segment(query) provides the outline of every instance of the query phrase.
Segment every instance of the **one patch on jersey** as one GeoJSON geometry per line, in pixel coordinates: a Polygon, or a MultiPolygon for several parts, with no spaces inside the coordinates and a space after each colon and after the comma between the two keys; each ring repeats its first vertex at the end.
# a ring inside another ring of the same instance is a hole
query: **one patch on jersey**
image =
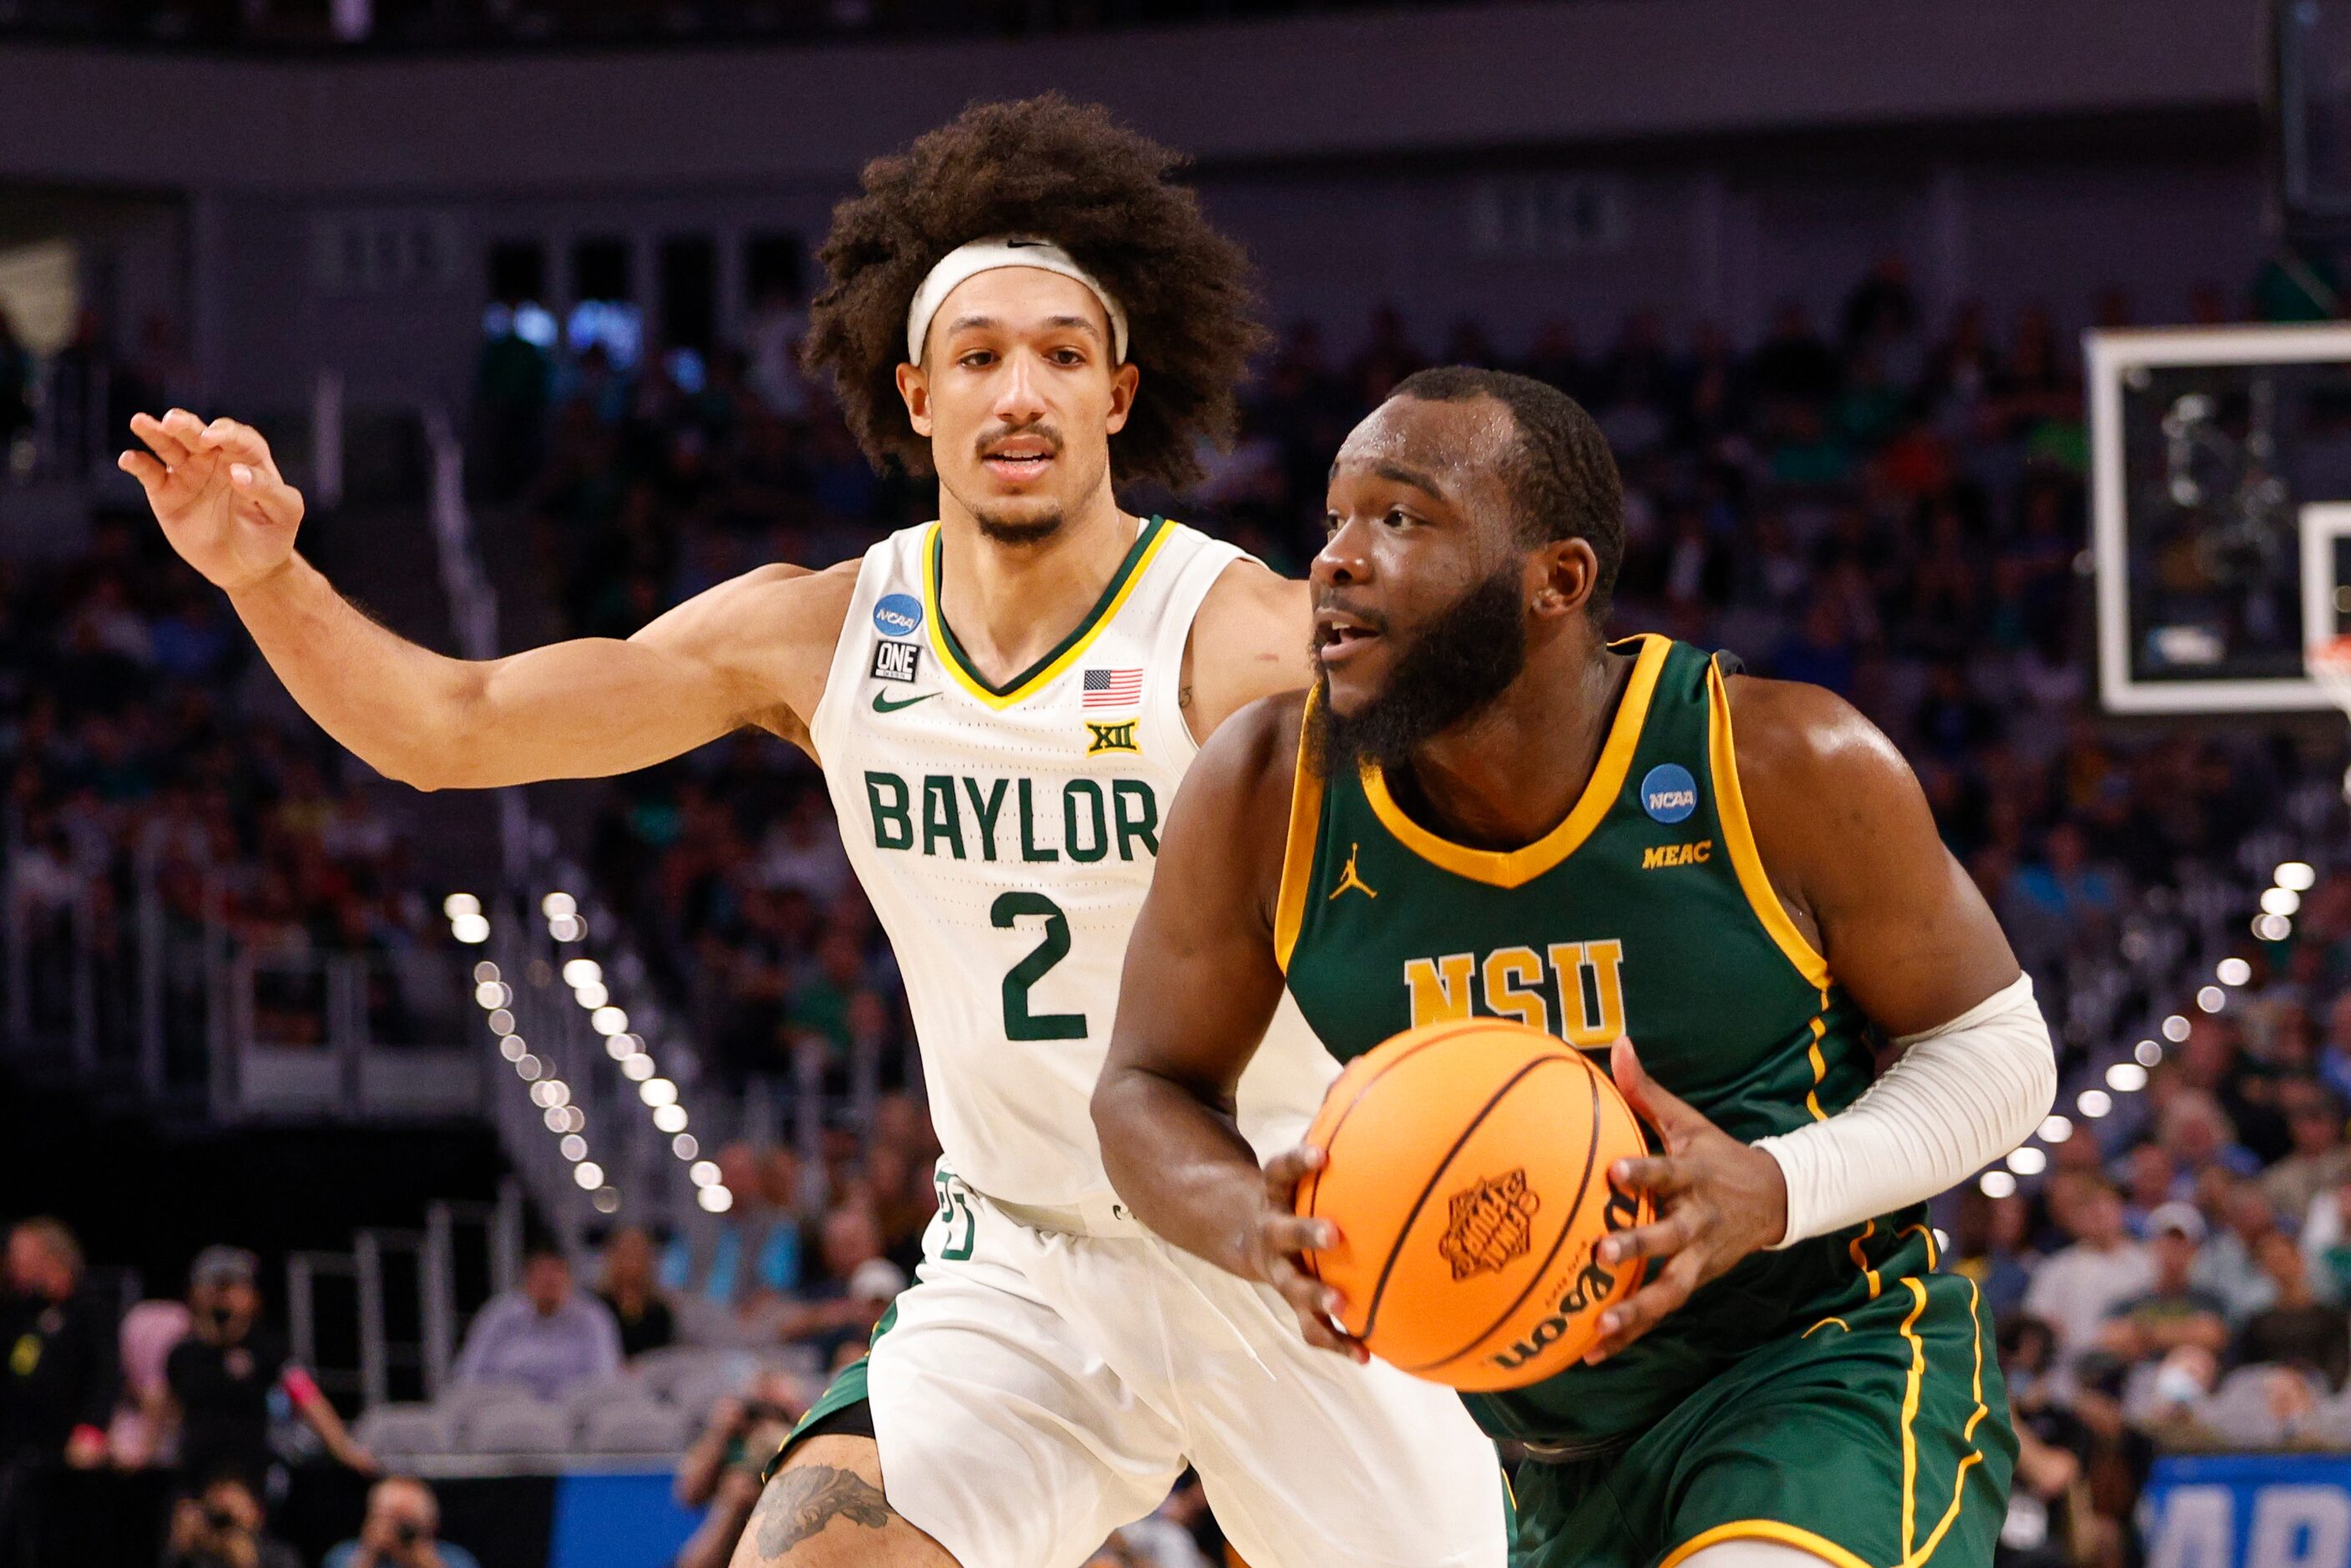
{"type": "Polygon", "coordinates": [[[871,670],[872,677],[896,682],[913,682],[917,678],[922,650],[918,644],[909,642],[883,640],[875,646],[871,670]]]}
{"type": "Polygon", "coordinates": [[[875,604],[872,617],[875,627],[884,637],[900,638],[910,637],[921,627],[924,617],[923,604],[915,596],[904,593],[893,593],[883,597],[875,604]]]}
{"type": "Polygon", "coordinates": [[[1084,720],[1089,737],[1086,755],[1091,756],[1111,752],[1141,753],[1137,733],[1139,718],[1119,721],[1084,720]]]}
{"type": "Polygon", "coordinates": [[[1693,775],[1679,764],[1662,763],[1650,769],[1639,786],[1640,800],[1646,813],[1659,823],[1675,824],[1684,821],[1696,812],[1698,801],[1697,786],[1693,775]]]}

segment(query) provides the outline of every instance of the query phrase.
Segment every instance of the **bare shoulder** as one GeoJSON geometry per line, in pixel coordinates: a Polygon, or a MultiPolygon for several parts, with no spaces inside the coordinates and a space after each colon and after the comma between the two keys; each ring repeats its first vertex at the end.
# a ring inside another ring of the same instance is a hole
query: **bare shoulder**
{"type": "Polygon", "coordinates": [[[1204,740],[1245,706],[1271,694],[1301,688],[1312,679],[1310,654],[1311,608],[1311,586],[1301,580],[1283,578],[1253,559],[1230,562],[1212,586],[1196,615],[1185,659],[1186,711],[1195,737],[1204,740]]]}
{"type": "Polygon", "coordinates": [[[1845,699],[1819,685],[1739,674],[1727,678],[1726,690],[1733,718],[1736,760],[1744,794],[1752,807],[1759,796],[1771,800],[1803,800],[1814,789],[1902,784],[1915,788],[1908,765],[1886,734],[1845,699]]]}
{"type": "Polygon", "coordinates": [[[1948,860],[1925,794],[1906,760],[1885,733],[1844,699],[1817,685],[1734,675],[1725,687],[1732,708],[1738,779],[1755,846],[1767,873],[1808,936],[1818,941],[1819,924],[1837,907],[1865,905],[1884,896],[1888,886],[1908,879],[1925,884],[1943,876],[1948,860]]]}

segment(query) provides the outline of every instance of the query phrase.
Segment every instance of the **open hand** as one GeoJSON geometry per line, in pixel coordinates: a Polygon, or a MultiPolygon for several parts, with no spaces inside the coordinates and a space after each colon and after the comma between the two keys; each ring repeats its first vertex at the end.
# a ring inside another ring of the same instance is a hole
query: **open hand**
{"type": "Polygon", "coordinates": [[[215,585],[233,593],[266,580],[288,562],[304,510],[303,497],[280,475],[265,440],[251,426],[222,417],[206,425],[184,409],[173,409],[160,420],[142,413],[132,417],[130,427],[148,450],[126,449],[117,465],[139,481],[167,538],[182,557],[215,585]]]}
{"type": "Polygon", "coordinates": [[[1362,1343],[1340,1330],[1333,1321],[1345,1307],[1343,1294],[1316,1277],[1306,1265],[1303,1254],[1337,1246],[1340,1238],[1337,1227],[1328,1220],[1305,1218],[1295,1212],[1296,1189],[1301,1180],[1326,1162],[1323,1150],[1302,1145],[1276,1155],[1264,1167],[1264,1188],[1243,1240],[1244,1259],[1250,1276],[1272,1285],[1292,1308],[1307,1343],[1364,1363],[1370,1355],[1362,1343]]]}
{"type": "Polygon", "coordinates": [[[1732,1138],[1646,1075],[1630,1041],[1619,1037],[1612,1050],[1612,1077],[1635,1111],[1659,1132],[1666,1150],[1663,1156],[1616,1160],[1608,1176],[1622,1191],[1648,1194],[1656,1213],[1652,1223],[1601,1239],[1596,1251],[1604,1265],[1634,1259],[1667,1260],[1646,1285],[1601,1316],[1602,1336],[1584,1358],[1588,1365],[1607,1359],[1637,1340],[1693,1293],[1745,1258],[1781,1240],[1786,1229],[1786,1189],[1780,1166],[1769,1154],[1732,1138]]]}

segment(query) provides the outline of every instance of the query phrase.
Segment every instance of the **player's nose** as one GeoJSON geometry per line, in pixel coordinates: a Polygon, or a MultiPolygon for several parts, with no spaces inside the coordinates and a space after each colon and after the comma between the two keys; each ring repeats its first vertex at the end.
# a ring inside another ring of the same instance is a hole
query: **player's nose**
{"type": "Polygon", "coordinates": [[[1330,530],[1323,544],[1310,566],[1310,580],[1317,585],[1326,587],[1359,585],[1369,580],[1372,574],[1369,551],[1366,548],[1369,531],[1357,519],[1343,518],[1330,530]]]}
{"type": "Polygon", "coordinates": [[[1008,355],[992,411],[999,422],[1013,425],[1029,424],[1042,418],[1048,411],[1042,394],[1042,383],[1033,357],[1023,352],[1008,355]]]}

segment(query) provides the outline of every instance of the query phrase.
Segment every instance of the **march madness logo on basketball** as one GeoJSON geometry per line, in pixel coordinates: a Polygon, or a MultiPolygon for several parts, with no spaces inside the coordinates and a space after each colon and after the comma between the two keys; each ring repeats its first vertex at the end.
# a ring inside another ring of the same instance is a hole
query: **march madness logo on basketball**
{"type": "Polygon", "coordinates": [[[1450,1197],[1450,1220],[1438,1249],[1451,1267],[1456,1283],[1480,1272],[1498,1271],[1531,1249],[1531,1219],[1541,1208],[1540,1197],[1530,1189],[1523,1166],[1498,1179],[1483,1179],[1450,1197]]]}

